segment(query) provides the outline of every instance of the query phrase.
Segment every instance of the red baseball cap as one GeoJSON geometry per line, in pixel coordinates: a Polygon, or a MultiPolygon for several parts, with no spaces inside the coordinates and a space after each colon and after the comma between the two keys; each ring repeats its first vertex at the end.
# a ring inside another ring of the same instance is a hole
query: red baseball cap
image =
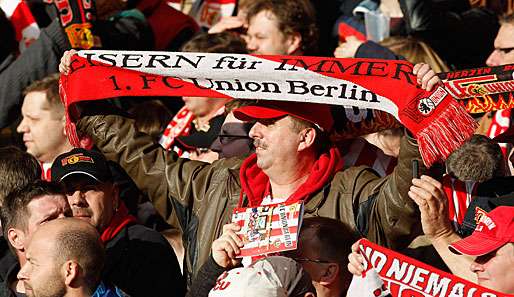
{"type": "Polygon", "coordinates": [[[328,132],[332,129],[334,122],[329,105],[323,104],[282,101],[261,101],[255,105],[244,106],[234,110],[234,116],[240,120],[244,121],[248,121],[262,119],[274,119],[289,115],[305,120],[314,124],[322,130],[328,132]]]}
{"type": "Polygon", "coordinates": [[[449,249],[456,254],[462,254],[474,256],[479,256],[487,254],[498,249],[509,242],[514,242],[514,207],[510,206],[500,206],[487,213],[478,214],[479,217],[477,226],[471,235],[461,240],[449,245],[449,249]]]}

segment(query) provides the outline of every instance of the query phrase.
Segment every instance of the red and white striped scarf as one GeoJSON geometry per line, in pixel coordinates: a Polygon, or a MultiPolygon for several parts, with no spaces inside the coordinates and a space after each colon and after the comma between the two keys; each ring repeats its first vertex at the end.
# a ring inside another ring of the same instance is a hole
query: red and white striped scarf
{"type": "Polygon", "coordinates": [[[476,193],[477,187],[479,183],[470,181],[461,181],[449,175],[445,175],[442,180],[443,188],[445,192],[448,199],[448,212],[450,220],[456,228],[462,224],[468,207],[473,197],[476,193]]]}
{"type": "Polygon", "coordinates": [[[191,125],[195,115],[184,106],[180,109],[167,126],[164,131],[159,141],[160,145],[167,150],[171,150],[176,138],[176,137],[188,135],[191,129],[191,125]]]}
{"type": "MultiPolygon", "coordinates": [[[[510,109],[504,110],[495,111],[490,125],[487,132],[487,136],[492,139],[499,135],[503,133],[510,127],[511,123],[510,116],[511,118],[511,110],[510,109]]],[[[512,148],[512,144],[508,143],[499,143],[500,147],[506,160],[508,157],[509,153],[512,148]]]]}
{"type": "MultiPolygon", "coordinates": [[[[177,137],[189,135],[191,132],[192,125],[195,118],[194,114],[184,106],[179,111],[173,118],[167,126],[164,131],[159,141],[160,145],[167,150],[172,150],[176,152],[181,157],[189,158],[189,155],[186,151],[179,147],[174,145],[175,141],[177,137]]],[[[225,107],[223,106],[212,116],[215,117],[221,115],[225,112],[225,107]]]]}
{"type": "Polygon", "coordinates": [[[22,53],[30,44],[32,42],[38,38],[40,33],[40,30],[30,10],[25,1],[19,0],[0,0],[0,7],[4,12],[14,27],[16,40],[17,40],[19,44],[19,49],[22,53]]]}
{"type": "MultiPolygon", "coordinates": [[[[67,111],[71,105],[84,100],[103,100],[108,98],[128,96],[200,96],[204,97],[279,100],[341,105],[382,110],[393,115],[416,136],[424,163],[428,166],[439,160],[444,159],[471,136],[476,126],[475,122],[441,85],[431,92],[421,89],[416,83],[416,77],[412,72],[412,64],[404,61],[365,59],[343,59],[320,57],[280,56],[264,56],[233,54],[114,51],[81,51],[72,58],[69,75],[61,76],[61,95],[67,111]]],[[[72,120],[67,112],[67,126],[70,143],[78,146],[78,138],[72,120]]]]}

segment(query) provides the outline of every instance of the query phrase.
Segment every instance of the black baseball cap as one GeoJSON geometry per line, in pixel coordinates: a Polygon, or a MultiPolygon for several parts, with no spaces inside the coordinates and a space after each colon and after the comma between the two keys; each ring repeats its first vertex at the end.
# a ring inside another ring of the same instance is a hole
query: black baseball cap
{"type": "Polygon", "coordinates": [[[108,182],[112,181],[112,175],[105,158],[102,154],[96,151],[79,148],[75,148],[68,152],[60,155],[59,155],[52,164],[51,171],[51,177],[52,181],[62,182],[67,178],[71,176],[83,175],[92,179],[98,182],[108,182]]]}

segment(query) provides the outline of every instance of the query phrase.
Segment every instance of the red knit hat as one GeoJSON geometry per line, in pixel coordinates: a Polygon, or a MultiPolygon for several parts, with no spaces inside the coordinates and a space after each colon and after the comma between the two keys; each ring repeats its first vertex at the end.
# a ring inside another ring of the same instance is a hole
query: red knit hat
{"type": "Polygon", "coordinates": [[[323,131],[329,132],[332,128],[334,122],[329,105],[324,104],[281,101],[262,101],[257,105],[244,106],[234,110],[234,116],[240,120],[244,121],[248,121],[262,119],[274,119],[289,115],[305,120],[314,124],[323,131]]]}
{"type": "Polygon", "coordinates": [[[496,250],[509,242],[514,242],[514,207],[504,206],[500,206],[487,213],[482,213],[478,223],[474,232],[469,236],[457,242],[450,245],[448,249],[457,254],[462,254],[474,256],[479,256],[484,255],[496,250]]]}

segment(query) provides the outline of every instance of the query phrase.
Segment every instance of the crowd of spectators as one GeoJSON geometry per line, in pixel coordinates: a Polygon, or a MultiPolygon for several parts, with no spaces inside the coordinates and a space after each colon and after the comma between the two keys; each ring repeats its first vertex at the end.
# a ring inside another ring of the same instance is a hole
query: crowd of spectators
{"type": "Polygon", "coordinates": [[[472,114],[480,128],[444,162],[425,168],[415,136],[398,122],[382,129],[349,136],[341,132],[341,116],[373,112],[319,103],[202,97],[131,97],[81,103],[76,110],[68,111],[61,100],[59,78],[70,73],[70,62],[79,49],[77,36],[97,49],[327,57],[410,61],[420,89],[432,90],[441,84],[438,73],[481,67],[514,64],[514,15],[507,7],[464,0],[198,0],[188,1],[156,0],[27,1],[9,0],[16,4],[5,5],[0,0],[0,130],[0,296],[192,296],[345,296],[353,278],[362,274],[365,260],[356,241],[362,237],[479,285],[507,294],[514,294],[514,245],[513,114],[500,111],[472,114]],[[259,258],[239,256],[245,243],[237,233],[242,227],[232,222],[233,209],[303,202],[303,215],[296,249],[259,258]],[[372,12],[389,16],[390,36],[380,41],[368,40],[367,15],[372,12]],[[74,148],[68,139],[67,112],[75,112],[81,148],[74,148]],[[21,40],[28,19],[40,31],[36,40],[21,40]],[[92,29],[83,35],[69,33],[83,21],[92,29]],[[12,16],[12,10],[25,8],[25,23],[12,16]],[[66,15],[73,24],[62,22],[66,15]]]}

